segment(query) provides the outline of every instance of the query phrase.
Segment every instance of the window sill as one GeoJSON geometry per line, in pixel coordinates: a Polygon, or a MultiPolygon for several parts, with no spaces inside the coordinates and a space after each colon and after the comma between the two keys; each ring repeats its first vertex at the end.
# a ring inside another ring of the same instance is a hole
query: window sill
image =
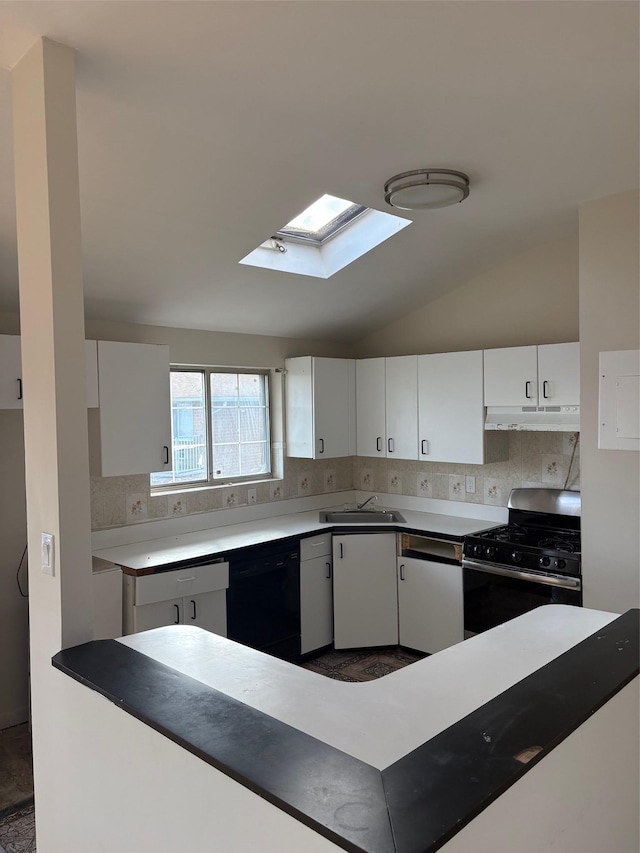
{"type": "Polygon", "coordinates": [[[214,491],[220,489],[250,487],[266,483],[282,482],[283,477],[270,476],[261,479],[237,481],[230,481],[213,484],[209,483],[205,484],[177,484],[170,486],[150,488],[150,496],[152,497],[188,493],[192,493],[206,491],[214,491]]]}

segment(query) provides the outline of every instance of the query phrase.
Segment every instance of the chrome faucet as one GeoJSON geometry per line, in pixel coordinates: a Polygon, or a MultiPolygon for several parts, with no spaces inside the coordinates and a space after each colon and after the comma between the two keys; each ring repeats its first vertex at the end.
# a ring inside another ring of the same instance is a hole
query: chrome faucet
{"type": "Polygon", "coordinates": [[[366,500],[362,503],[355,506],[358,511],[363,509],[372,501],[377,501],[378,499],[378,495],[372,495],[366,500]]]}

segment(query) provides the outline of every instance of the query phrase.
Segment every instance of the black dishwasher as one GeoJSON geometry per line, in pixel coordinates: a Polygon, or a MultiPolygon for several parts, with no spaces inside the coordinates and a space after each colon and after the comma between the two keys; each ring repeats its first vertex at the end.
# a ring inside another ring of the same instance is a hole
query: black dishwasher
{"type": "Polygon", "coordinates": [[[263,545],[242,549],[237,555],[229,554],[229,587],[227,593],[227,628],[228,638],[285,660],[293,661],[299,659],[301,651],[300,628],[300,583],[298,542],[286,544],[263,545]]]}

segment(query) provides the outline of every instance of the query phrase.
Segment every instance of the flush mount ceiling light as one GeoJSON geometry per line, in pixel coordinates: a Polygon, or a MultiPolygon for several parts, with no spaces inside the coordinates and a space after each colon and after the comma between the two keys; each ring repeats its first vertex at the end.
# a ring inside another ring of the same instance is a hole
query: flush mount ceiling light
{"type": "Polygon", "coordinates": [[[385,195],[385,201],[391,206],[405,210],[440,208],[462,202],[469,194],[469,178],[465,173],[446,169],[421,169],[400,173],[387,180],[384,187],[385,195]]]}

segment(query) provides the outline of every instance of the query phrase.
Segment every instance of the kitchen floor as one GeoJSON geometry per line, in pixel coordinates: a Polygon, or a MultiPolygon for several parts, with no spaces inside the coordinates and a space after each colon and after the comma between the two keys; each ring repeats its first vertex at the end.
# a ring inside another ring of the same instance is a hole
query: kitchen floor
{"type": "Polygon", "coordinates": [[[307,669],[330,678],[346,682],[364,682],[373,680],[384,676],[424,658],[426,654],[398,647],[385,647],[381,648],[352,649],[348,650],[331,650],[301,665],[307,669]]]}
{"type": "Polygon", "coordinates": [[[31,737],[26,723],[0,731],[0,853],[35,853],[35,823],[33,801],[33,783],[31,737]]]}

